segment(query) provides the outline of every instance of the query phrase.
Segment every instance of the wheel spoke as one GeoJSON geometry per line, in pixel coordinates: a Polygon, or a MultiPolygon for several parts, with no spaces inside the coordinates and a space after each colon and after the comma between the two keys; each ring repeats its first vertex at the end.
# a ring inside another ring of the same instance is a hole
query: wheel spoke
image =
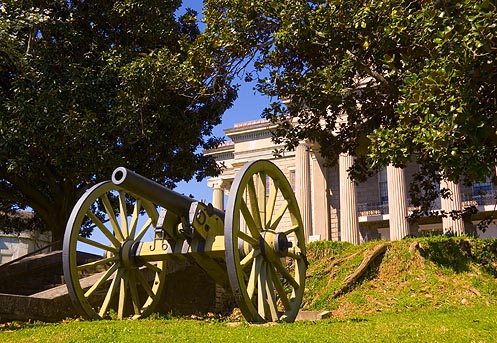
{"type": "Polygon", "coordinates": [[[253,178],[250,178],[247,184],[247,188],[249,199],[251,210],[251,214],[257,228],[263,228],[262,227],[261,220],[259,212],[259,206],[258,202],[257,195],[253,178]]]}
{"type": "Polygon", "coordinates": [[[142,201],[141,199],[137,199],[137,200],[135,203],[133,212],[132,217],[130,223],[130,230],[129,237],[133,239],[136,233],[137,224],[141,207],[142,201]]]}
{"type": "Polygon", "coordinates": [[[272,267],[273,266],[269,266],[269,271],[271,275],[271,279],[274,286],[279,296],[279,298],[283,305],[286,311],[288,311],[291,309],[291,305],[287,295],[276,272],[272,267]]]}
{"type": "Polygon", "coordinates": [[[77,266],[77,270],[80,271],[84,270],[108,263],[113,262],[117,260],[117,257],[113,256],[111,257],[110,257],[87,263],[82,265],[77,266]]]}
{"type": "Polygon", "coordinates": [[[118,269],[118,264],[116,263],[114,264],[113,264],[111,268],[106,271],[98,281],[94,284],[92,286],[84,295],[87,299],[88,298],[93,294],[93,292],[97,289],[109,279],[118,269]]]}
{"type": "Polygon", "coordinates": [[[156,273],[161,273],[162,271],[162,269],[161,269],[155,265],[154,265],[149,262],[145,262],[144,265],[147,268],[155,272],[156,273]]]}
{"type": "Polygon", "coordinates": [[[279,259],[272,265],[274,265],[279,273],[295,288],[299,288],[300,286],[293,276],[288,272],[279,259]]]}
{"type": "Polygon", "coordinates": [[[269,313],[271,316],[271,320],[276,322],[279,318],[277,307],[277,300],[275,292],[275,288],[272,281],[271,272],[272,268],[270,264],[268,264],[270,263],[266,264],[266,291],[267,297],[266,295],[267,302],[269,309],[269,313]]]}
{"type": "Polygon", "coordinates": [[[288,208],[288,201],[285,200],[283,204],[281,206],[278,212],[274,218],[272,220],[270,226],[270,230],[272,230],[276,231],[276,228],[279,224],[285,213],[288,208]]]}
{"type": "Polygon", "coordinates": [[[118,252],[118,250],[114,247],[102,244],[78,235],[77,240],[92,246],[103,250],[109,251],[115,254],[119,253],[118,252]]]}
{"type": "Polygon", "coordinates": [[[240,209],[244,219],[250,232],[253,238],[254,237],[259,237],[260,235],[260,226],[257,226],[256,222],[255,222],[251,212],[250,211],[244,199],[241,199],[241,205],[240,209]]]}
{"type": "Polygon", "coordinates": [[[123,191],[119,191],[119,207],[122,233],[124,238],[127,238],[129,233],[128,230],[127,214],[126,201],[126,195],[123,191]]]}
{"type": "Polygon", "coordinates": [[[255,256],[255,250],[251,250],[242,260],[241,262],[240,260],[240,265],[242,269],[243,269],[254,260],[255,256]]]}
{"type": "Polygon", "coordinates": [[[140,315],[140,308],[141,306],[138,292],[137,287],[137,282],[134,271],[130,269],[129,274],[129,285],[133,306],[133,308],[135,315],[140,315]]]}
{"type": "Polygon", "coordinates": [[[241,231],[239,231],[238,234],[238,238],[239,238],[248,243],[254,247],[259,245],[259,241],[256,239],[248,235],[241,231]]]}
{"type": "Polygon", "coordinates": [[[121,242],[124,241],[124,238],[117,221],[115,213],[109,200],[107,194],[104,194],[100,197],[104,205],[105,210],[108,216],[110,222],[112,226],[117,239],[121,242]]]}
{"type": "Polygon", "coordinates": [[[118,306],[118,318],[120,319],[124,318],[124,312],[126,297],[126,282],[125,278],[121,278],[120,283],[119,297],[118,306]]]}
{"type": "Polygon", "coordinates": [[[267,314],[269,311],[269,307],[267,299],[266,276],[266,267],[264,262],[259,273],[257,280],[257,304],[258,312],[261,317],[265,319],[267,318],[267,314]]]}
{"type": "Polygon", "coordinates": [[[252,267],[247,286],[247,291],[248,295],[251,300],[253,299],[255,288],[256,290],[256,285],[261,268],[263,260],[262,256],[258,256],[260,257],[255,258],[255,263],[252,264],[252,267]]]}
{"type": "Polygon", "coordinates": [[[256,176],[257,184],[257,202],[260,221],[260,226],[261,228],[265,227],[266,221],[266,177],[267,179],[266,172],[262,171],[256,176]]]}
{"type": "Polygon", "coordinates": [[[104,300],[99,313],[100,317],[104,318],[106,313],[107,313],[108,308],[114,294],[120,282],[123,270],[119,269],[117,273],[115,278],[113,279],[109,288],[107,292],[104,300]]]}
{"type": "Polygon", "coordinates": [[[136,241],[140,241],[148,230],[149,228],[152,224],[152,220],[150,217],[144,224],[137,235],[136,236],[134,240],[136,241]]]}
{"type": "Polygon", "coordinates": [[[270,183],[270,187],[269,198],[266,205],[266,213],[265,228],[267,229],[271,221],[273,214],[276,202],[278,191],[278,187],[277,180],[272,180],[274,181],[270,183]]]}
{"type": "Polygon", "coordinates": [[[92,211],[88,211],[86,214],[92,221],[100,230],[104,235],[116,248],[120,246],[120,243],[116,238],[105,226],[101,221],[92,211]]]}
{"type": "Polygon", "coordinates": [[[294,225],[289,229],[283,232],[284,234],[288,236],[288,235],[297,231],[300,227],[300,225],[296,224],[298,225],[294,225]]]}
{"type": "Polygon", "coordinates": [[[137,269],[135,273],[137,278],[137,280],[142,286],[148,295],[149,296],[153,298],[156,296],[153,291],[151,287],[143,274],[141,270],[137,269]]]}

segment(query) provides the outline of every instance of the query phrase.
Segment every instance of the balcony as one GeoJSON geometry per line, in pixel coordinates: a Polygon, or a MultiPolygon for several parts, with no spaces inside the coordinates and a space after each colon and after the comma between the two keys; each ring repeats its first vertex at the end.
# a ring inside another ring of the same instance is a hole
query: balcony
{"type": "Polygon", "coordinates": [[[379,203],[364,203],[358,204],[357,209],[359,217],[360,216],[372,216],[388,214],[388,203],[381,203],[377,202],[379,203]]]}
{"type": "MultiPolygon", "coordinates": [[[[489,206],[497,204],[497,190],[493,190],[487,192],[483,194],[476,195],[470,194],[461,194],[462,205],[463,207],[476,206],[489,206]]],[[[388,202],[370,202],[368,203],[360,203],[357,207],[357,211],[359,216],[372,216],[385,215],[389,214],[388,202]]],[[[430,209],[434,211],[441,209],[441,200],[437,199],[432,205],[430,209]]],[[[415,209],[408,198],[408,211],[411,212],[415,209]]],[[[483,207],[479,210],[485,210],[483,207]]]]}
{"type": "MultiPolygon", "coordinates": [[[[388,202],[379,203],[381,202],[374,203],[373,202],[369,203],[364,203],[358,204],[358,216],[368,216],[385,215],[389,214],[388,202]]],[[[433,211],[441,209],[441,200],[437,198],[429,209],[433,211]]],[[[413,212],[416,208],[411,203],[410,199],[408,199],[408,211],[409,213],[413,212]]]]}
{"type": "Polygon", "coordinates": [[[491,190],[484,193],[476,195],[470,194],[461,194],[462,204],[463,202],[463,207],[474,206],[479,206],[494,205],[496,204],[497,194],[497,190],[491,190]]]}

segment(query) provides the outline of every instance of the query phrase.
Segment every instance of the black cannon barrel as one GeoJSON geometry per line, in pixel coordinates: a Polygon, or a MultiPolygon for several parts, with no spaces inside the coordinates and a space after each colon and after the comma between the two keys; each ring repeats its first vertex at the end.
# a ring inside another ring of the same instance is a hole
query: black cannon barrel
{"type": "Polygon", "coordinates": [[[191,203],[198,201],[178,193],[159,184],[124,167],[117,167],[112,174],[112,181],[115,185],[120,186],[132,193],[144,199],[146,199],[167,209],[180,216],[184,216],[188,215],[191,203]]]}

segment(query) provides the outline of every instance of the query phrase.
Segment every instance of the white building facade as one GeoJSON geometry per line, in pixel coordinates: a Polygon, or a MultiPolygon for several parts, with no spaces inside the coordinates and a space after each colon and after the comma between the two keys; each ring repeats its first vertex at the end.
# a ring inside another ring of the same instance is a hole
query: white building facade
{"type": "MultiPolygon", "coordinates": [[[[6,233],[0,230],[0,264],[6,263],[31,253],[45,247],[51,243],[51,233],[49,232],[42,233],[34,231],[24,231],[20,232],[6,233]]],[[[16,214],[21,218],[26,217],[31,217],[33,213],[20,211],[16,214]]],[[[45,248],[43,252],[48,252],[45,248]]]]}
{"type": "Polygon", "coordinates": [[[27,231],[29,232],[23,231],[24,232],[10,234],[0,233],[0,264],[6,263],[45,247],[51,243],[51,234],[42,234],[35,232],[27,231]]]}
{"type": "Polygon", "coordinates": [[[217,162],[226,166],[222,175],[208,180],[208,186],[213,189],[212,205],[223,210],[233,180],[237,172],[245,163],[257,159],[269,159],[280,168],[290,182],[298,200],[307,240],[337,240],[346,241],[356,244],[373,239],[397,240],[410,235],[425,235],[433,232],[474,233],[482,237],[497,237],[497,227],[492,223],[484,233],[475,229],[478,222],[495,209],[495,189],[490,181],[469,186],[446,182],[440,186],[450,189],[452,194],[451,199],[439,199],[434,208],[448,212],[472,205],[477,206],[478,214],[463,219],[441,218],[423,218],[414,223],[408,221],[407,216],[414,209],[409,205],[408,188],[413,176],[418,170],[418,165],[412,164],[403,169],[388,166],[385,170],[362,183],[356,184],[348,178],[347,169],[353,164],[353,157],[342,154],[334,166],[327,166],[319,153],[319,149],[309,142],[303,142],[293,151],[285,151],[281,157],[275,158],[273,153],[278,147],[271,140],[271,130],[273,126],[265,119],[236,124],[224,132],[231,141],[205,153],[213,156],[217,162]]]}

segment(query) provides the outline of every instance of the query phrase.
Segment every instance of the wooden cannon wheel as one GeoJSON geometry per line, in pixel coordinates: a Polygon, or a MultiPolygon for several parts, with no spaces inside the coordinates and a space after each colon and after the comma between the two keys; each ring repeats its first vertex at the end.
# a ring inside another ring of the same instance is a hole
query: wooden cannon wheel
{"type": "Polygon", "coordinates": [[[141,262],[134,258],[133,254],[140,242],[153,240],[155,227],[158,219],[158,213],[153,203],[127,193],[108,180],[98,184],[87,191],[75,206],[67,224],[63,247],[63,260],[64,276],[70,296],[79,313],[87,319],[97,319],[106,318],[113,310],[119,318],[130,316],[134,318],[144,317],[152,313],[161,293],[164,284],[165,270],[165,262],[141,262]],[[90,251],[92,255],[88,258],[82,259],[80,251],[90,251]],[[112,208],[119,208],[118,213],[112,208]]]}
{"type": "Polygon", "coordinates": [[[226,263],[231,287],[240,310],[247,320],[253,322],[278,321],[293,321],[298,313],[304,292],[306,267],[304,230],[297,202],[291,186],[282,172],[272,162],[261,160],[246,164],[236,176],[231,188],[225,219],[225,243],[226,263]]]}

